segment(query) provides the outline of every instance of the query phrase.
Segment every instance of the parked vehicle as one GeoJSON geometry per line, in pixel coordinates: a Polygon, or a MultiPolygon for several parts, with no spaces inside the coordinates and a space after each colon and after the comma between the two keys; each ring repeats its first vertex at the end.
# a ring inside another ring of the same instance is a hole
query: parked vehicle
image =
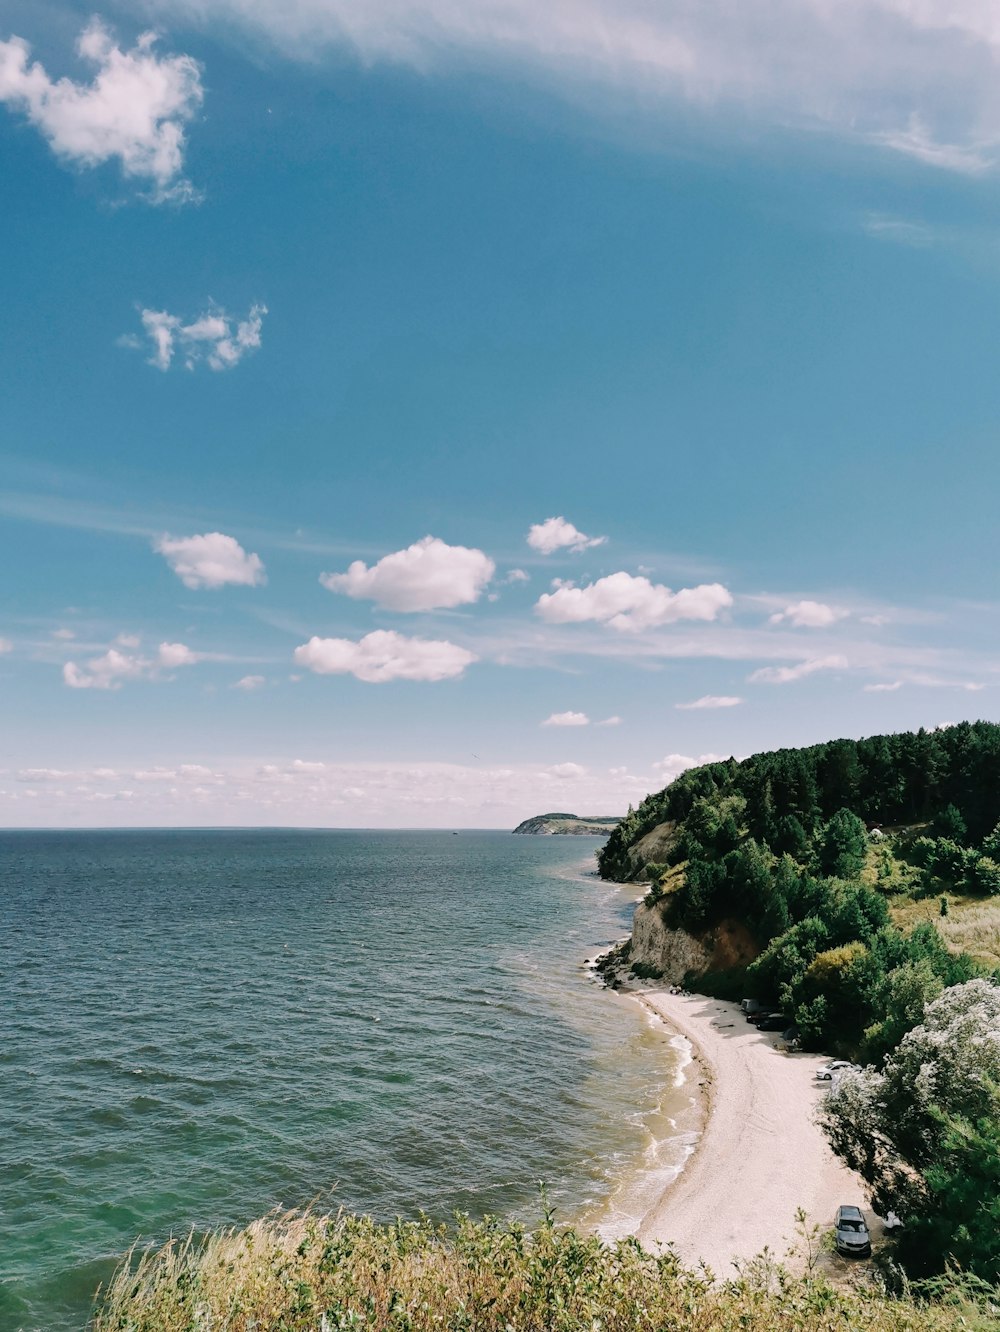
{"type": "Polygon", "coordinates": [[[777,1011],[773,1006],[761,1005],[757,1010],[746,1015],[747,1022],[756,1025],[766,1018],[777,1011]]]}
{"type": "Polygon", "coordinates": [[[837,1252],[845,1256],[867,1257],[871,1255],[871,1244],[870,1235],[863,1212],[857,1206],[843,1205],[837,1211],[835,1222],[835,1241],[837,1252]]]}
{"type": "Polygon", "coordinates": [[[760,1013],[762,1006],[759,1000],[750,998],[744,998],[741,1002],[740,1007],[744,1014],[748,1019],[753,1014],[760,1013]]]}
{"type": "Polygon", "coordinates": [[[786,1015],[779,1013],[769,1013],[756,1023],[759,1031],[783,1031],[789,1026],[789,1020],[786,1015]]]}
{"type": "Polygon", "coordinates": [[[857,1065],[845,1060],[835,1060],[822,1067],[816,1072],[815,1076],[817,1080],[832,1080],[838,1075],[844,1071],[850,1069],[856,1069],[857,1065]]]}

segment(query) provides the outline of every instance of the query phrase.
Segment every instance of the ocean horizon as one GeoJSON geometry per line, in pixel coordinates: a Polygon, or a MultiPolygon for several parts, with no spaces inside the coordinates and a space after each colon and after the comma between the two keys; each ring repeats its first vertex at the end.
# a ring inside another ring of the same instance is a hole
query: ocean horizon
{"type": "Polygon", "coordinates": [[[378,1217],[500,1214],[530,1222],[541,1215],[540,1182],[561,1220],[581,1222],[611,1236],[628,1230],[684,1158],[685,1049],[636,1005],[600,987],[586,963],[627,932],[635,892],[597,879],[592,863],[599,837],[513,837],[507,830],[208,829],[8,830],[0,834],[5,931],[0,1000],[6,1021],[0,1053],[0,1324],[30,1332],[80,1332],[96,1289],[136,1238],[144,1245],[209,1227],[243,1224],[276,1207],[344,1208],[378,1217]]]}

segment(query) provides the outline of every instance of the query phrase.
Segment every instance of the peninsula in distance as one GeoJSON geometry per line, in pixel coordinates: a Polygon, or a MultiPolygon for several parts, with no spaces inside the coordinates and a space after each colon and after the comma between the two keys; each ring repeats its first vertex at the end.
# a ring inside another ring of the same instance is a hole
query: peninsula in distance
{"type": "Polygon", "coordinates": [[[603,816],[580,816],[572,814],[555,812],[534,816],[523,821],[512,831],[516,834],[556,835],[579,835],[608,836],[622,821],[621,817],[603,816]]]}

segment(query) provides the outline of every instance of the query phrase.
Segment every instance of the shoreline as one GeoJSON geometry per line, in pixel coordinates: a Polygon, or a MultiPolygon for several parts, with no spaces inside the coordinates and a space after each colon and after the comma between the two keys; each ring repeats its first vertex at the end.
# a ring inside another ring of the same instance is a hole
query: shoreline
{"type": "Polygon", "coordinates": [[[735,1004],[695,994],[687,995],[625,987],[618,993],[637,1002],[665,1026],[688,1041],[693,1051],[686,1079],[695,1100],[700,1129],[683,1164],[633,1230],[646,1249],[672,1246],[686,1265],[706,1264],[718,1278],[732,1275],[732,1266],[756,1257],[766,1247],[773,1258],[781,1261],[802,1239],[795,1213],[802,1207],[809,1226],[829,1227],[838,1204],[854,1202],[869,1210],[863,1184],[833,1154],[812,1117],[827,1084],[816,1081],[815,1072],[826,1060],[826,1056],[782,1052],[778,1035],[758,1032],[735,1004]]]}

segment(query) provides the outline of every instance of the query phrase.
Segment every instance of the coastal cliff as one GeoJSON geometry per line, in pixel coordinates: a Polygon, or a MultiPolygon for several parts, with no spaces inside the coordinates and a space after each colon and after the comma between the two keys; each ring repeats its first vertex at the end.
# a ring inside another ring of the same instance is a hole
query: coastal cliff
{"type": "Polygon", "coordinates": [[[695,985],[710,973],[745,967],[758,955],[759,949],[752,935],[740,922],[732,919],[723,920],[710,929],[696,933],[670,925],[665,900],[651,901],[645,900],[636,905],[630,938],[602,960],[598,967],[607,982],[620,984],[636,977],[659,980],[672,985],[695,985]]]}
{"type": "Polygon", "coordinates": [[[622,822],[618,817],[608,816],[581,816],[565,813],[549,813],[531,817],[523,821],[513,830],[514,834],[607,836],[622,822]]]}

